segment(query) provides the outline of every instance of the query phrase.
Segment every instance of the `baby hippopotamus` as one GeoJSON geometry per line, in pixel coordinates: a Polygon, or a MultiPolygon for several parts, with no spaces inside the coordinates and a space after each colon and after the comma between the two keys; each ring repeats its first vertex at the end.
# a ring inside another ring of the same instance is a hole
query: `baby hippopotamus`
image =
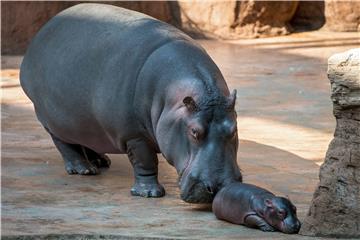
{"type": "Polygon", "coordinates": [[[213,212],[218,219],[227,221],[232,223],[239,224],[254,228],[258,228],[264,231],[273,231],[278,230],[285,233],[298,233],[300,229],[301,224],[296,215],[296,208],[287,198],[275,196],[274,194],[262,188],[249,184],[239,182],[235,182],[221,189],[216,195],[212,205],[213,212]]]}

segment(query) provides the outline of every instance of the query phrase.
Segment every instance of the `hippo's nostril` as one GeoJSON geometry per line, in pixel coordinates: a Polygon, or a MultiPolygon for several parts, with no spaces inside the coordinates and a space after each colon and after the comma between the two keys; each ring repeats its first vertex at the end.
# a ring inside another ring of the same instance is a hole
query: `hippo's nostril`
{"type": "Polygon", "coordinates": [[[294,232],[295,233],[299,232],[299,231],[301,227],[301,223],[298,221],[297,222],[293,224],[293,228],[292,228],[294,232]]]}
{"type": "Polygon", "coordinates": [[[212,186],[207,185],[206,188],[209,193],[212,194],[214,193],[212,188],[210,187],[212,186]]]}

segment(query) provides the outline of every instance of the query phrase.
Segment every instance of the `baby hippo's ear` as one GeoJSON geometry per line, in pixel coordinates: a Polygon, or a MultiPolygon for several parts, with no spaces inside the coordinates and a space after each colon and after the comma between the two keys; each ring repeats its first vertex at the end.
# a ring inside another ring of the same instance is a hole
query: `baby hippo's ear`
{"type": "Polygon", "coordinates": [[[194,112],[198,110],[198,109],[197,105],[192,97],[188,96],[184,98],[183,101],[183,102],[188,110],[191,112],[194,112]]]}
{"type": "Polygon", "coordinates": [[[271,207],[272,208],[273,207],[273,203],[271,199],[265,199],[265,204],[267,207],[271,207]]]}
{"type": "Polygon", "coordinates": [[[236,100],[237,91],[235,88],[230,95],[228,99],[228,106],[230,109],[234,109],[236,100]]]}

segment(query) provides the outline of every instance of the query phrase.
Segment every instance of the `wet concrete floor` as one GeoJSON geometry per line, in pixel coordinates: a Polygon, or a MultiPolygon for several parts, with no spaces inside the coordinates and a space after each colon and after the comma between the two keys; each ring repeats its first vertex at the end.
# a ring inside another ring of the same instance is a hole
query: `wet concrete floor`
{"type": "MultiPolygon", "coordinates": [[[[135,238],[198,239],[289,239],[289,235],[278,233],[267,233],[216,220],[209,206],[189,204],[180,200],[175,170],[160,156],[160,180],[166,189],[166,196],[158,199],[147,199],[131,196],[129,190],[133,182],[132,170],[126,155],[110,155],[112,162],[111,169],[103,170],[99,176],[87,176],[67,175],[64,169],[63,163],[50,138],[36,119],[32,105],[19,86],[18,75],[18,68],[21,57],[3,56],[1,73],[2,105],[2,142],[1,183],[2,203],[1,207],[2,235],[15,238],[23,235],[35,238],[66,239],[135,238]]],[[[318,171],[323,159],[335,125],[330,98],[330,86],[326,75],[327,59],[330,55],[359,46],[359,35],[355,33],[340,33],[313,32],[297,34],[285,37],[227,42],[211,41],[199,41],[218,65],[227,80],[229,88],[238,90],[237,110],[240,145],[238,155],[238,163],[244,175],[244,181],[267,188],[277,194],[288,195],[298,208],[298,216],[303,219],[306,213],[318,180],[318,171]]],[[[308,239],[308,237],[293,234],[290,239],[308,239]]]]}

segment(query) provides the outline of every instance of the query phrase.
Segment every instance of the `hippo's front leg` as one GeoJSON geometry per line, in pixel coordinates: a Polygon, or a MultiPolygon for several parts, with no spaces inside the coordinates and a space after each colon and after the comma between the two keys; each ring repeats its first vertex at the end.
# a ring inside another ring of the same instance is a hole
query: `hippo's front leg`
{"type": "Polygon", "coordinates": [[[272,232],[276,230],[263,219],[260,216],[252,214],[250,215],[249,215],[245,218],[244,223],[247,226],[253,228],[258,228],[263,231],[268,232],[272,232]]]}
{"type": "Polygon", "coordinates": [[[133,196],[152,197],[161,197],[165,195],[165,191],[162,185],[158,181],[158,159],[155,151],[149,144],[146,140],[142,139],[132,139],[127,142],[127,150],[128,156],[133,167],[134,168],[135,182],[134,186],[131,189],[131,193],[133,196]]]}

